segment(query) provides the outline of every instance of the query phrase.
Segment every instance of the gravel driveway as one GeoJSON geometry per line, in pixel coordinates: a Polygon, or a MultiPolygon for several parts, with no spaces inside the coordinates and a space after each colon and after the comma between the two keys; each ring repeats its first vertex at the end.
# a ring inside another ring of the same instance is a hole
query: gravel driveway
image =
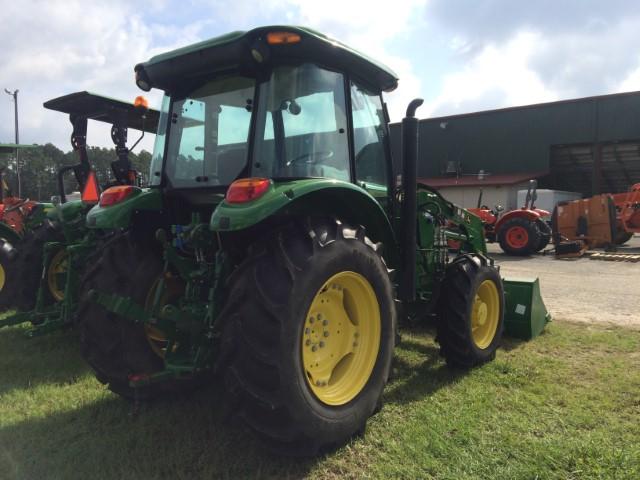
{"type": "MultiPolygon", "coordinates": [[[[489,254],[500,264],[502,276],[510,278],[539,277],[542,295],[546,305],[556,321],[564,320],[585,322],[612,323],[640,328],[640,263],[597,260],[591,260],[587,257],[568,260],[556,260],[552,254],[543,255],[539,254],[528,258],[506,256],[497,244],[488,244],[489,254]]],[[[624,246],[619,248],[619,252],[640,254],[640,235],[636,235],[624,246]]]]}

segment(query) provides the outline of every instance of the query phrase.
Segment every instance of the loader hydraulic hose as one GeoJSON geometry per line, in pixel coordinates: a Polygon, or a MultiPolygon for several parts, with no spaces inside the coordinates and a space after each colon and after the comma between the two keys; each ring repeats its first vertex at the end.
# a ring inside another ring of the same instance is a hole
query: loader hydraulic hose
{"type": "Polygon", "coordinates": [[[423,103],[423,99],[415,99],[409,103],[405,117],[402,121],[402,156],[403,160],[402,187],[403,196],[401,212],[402,235],[401,246],[402,259],[399,292],[399,298],[404,302],[414,301],[416,297],[416,234],[417,212],[417,166],[418,144],[418,120],[415,116],[416,109],[423,103]]]}

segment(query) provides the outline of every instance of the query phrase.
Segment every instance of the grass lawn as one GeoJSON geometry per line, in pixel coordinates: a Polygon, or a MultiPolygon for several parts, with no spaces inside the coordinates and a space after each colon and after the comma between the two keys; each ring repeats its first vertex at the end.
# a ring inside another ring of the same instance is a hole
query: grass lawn
{"type": "Polygon", "coordinates": [[[191,396],[144,406],[135,416],[130,405],[102,388],[81,361],[73,334],[58,333],[32,340],[23,337],[26,326],[0,330],[0,478],[44,479],[99,478],[303,478],[526,478],[640,478],[640,330],[555,322],[536,340],[524,343],[507,341],[494,362],[466,373],[452,371],[442,363],[429,330],[404,331],[402,345],[397,351],[392,381],[385,392],[385,408],[369,421],[367,434],[326,457],[308,460],[277,458],[264,453],[250,435],[237,425],[225,421],[220,409],[220,396],[214,387],[191,396]]]}

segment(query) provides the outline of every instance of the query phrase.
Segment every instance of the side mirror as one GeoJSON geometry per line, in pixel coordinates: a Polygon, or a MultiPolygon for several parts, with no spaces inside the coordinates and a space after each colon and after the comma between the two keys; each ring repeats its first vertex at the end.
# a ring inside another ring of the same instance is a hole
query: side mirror
{"type": "Polygon", "coordinates": [[[496,205],[495,207],[495,211],[499,213],[500,212],[504,211],[504,207],[500,205],[496,205]]]}

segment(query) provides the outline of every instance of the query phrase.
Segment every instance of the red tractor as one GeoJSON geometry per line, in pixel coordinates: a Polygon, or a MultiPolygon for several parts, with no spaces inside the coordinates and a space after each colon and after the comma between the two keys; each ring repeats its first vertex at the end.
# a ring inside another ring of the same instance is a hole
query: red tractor
{"type": "Polygon", "coordinates": [[[484,225],[485,237],[488,242],[498,241],[503,251],[508,254],[521,256],[528,255],[543,250],[549,243],[551,239],[551,229],[544,219],[550,216],[550,212],[541,209],[535,208],[537,180],[530,180],[526,196],[525,205],[521,208],[501,214],[503,207],[497,204],[493,210],[482,204],[482,190],[479,195],[477,208],[472,208],[468,210],[480,217],[484,225]]]}

